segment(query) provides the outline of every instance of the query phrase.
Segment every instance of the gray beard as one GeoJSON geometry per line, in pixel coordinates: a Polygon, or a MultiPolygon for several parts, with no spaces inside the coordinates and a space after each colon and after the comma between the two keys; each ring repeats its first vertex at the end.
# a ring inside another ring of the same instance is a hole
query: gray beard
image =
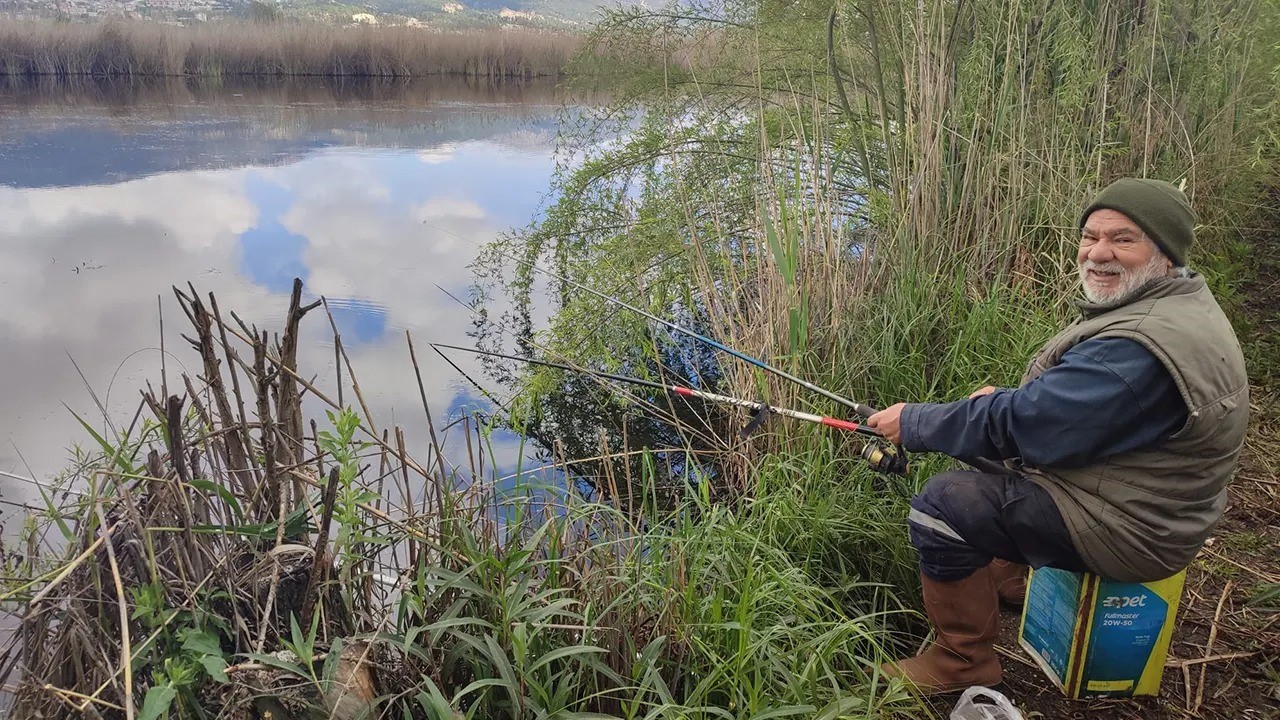
{"type": "Polygon", "coordinates": [[[1129,303],[1153,282],[1168,276],[1164,256],[1160,253],[1155,253],[1145,266],[1134,270],[1129,270],[1115,262],[1107,263],[1098,263],[1088,260],[1078,265],[1078,273],[1084,294],[1088,301],[1103,308],[1113,308],[1129,303]],[[1121,285],[1113,295],[1105,295],[1094,292],[1088,283],[1086,273],[1090,269],[1101,271],[1119,270],[1121,277],[1121,285]]]}

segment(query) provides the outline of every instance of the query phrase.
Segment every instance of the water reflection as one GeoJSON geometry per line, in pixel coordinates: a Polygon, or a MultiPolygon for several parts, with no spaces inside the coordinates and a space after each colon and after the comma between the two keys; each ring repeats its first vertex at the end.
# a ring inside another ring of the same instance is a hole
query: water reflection
{"type": "MultiPolygon", "coordinates": [[[[6,410],[0,417],[0,471],[45,476],[66,466],[70,440],[87,438],[63,403],[90,419],[100,416],[70,357],[116,421],[126,423],[138,406],[138,389],[161,374],[159,307],[163,305],[167,372],[198,372],[198,358],[178,335],[183,321],[169,288],[190,281],[249,322],[279,329],[293,277],[304,279],[309,296],[326,295],[367,401],[382,424],[403,423],[412,444],[425,440],[425,423],[405,340],[405,329],[417,339],[428,401],[435,408],[459,408],[479,401],[452,369],[421,351],[428,340],[462,340],[474,320],[437,286],[464,297],[472,279],[467,267],[480,244],[535,217],[554,168],[553,147],[558,110],[551,87],[474,88],[462,83],[303,84],[284,82],[210,88],[178,82],[83,89],[0,86],[0,338],[0,389],[6,410]]],[[[305,321],[301,370],[332,386],[334,373],[331,331],[321,315],[305,321]]],[[[9,501],[31,499],[34,490],[0,477],[0,490],[9,501]]],[[[514,464],[516,439],[499,435],[496,450],[514,464]]],[[[458,363],[479,377],[473,358],[458,358],[458,363]]]]}

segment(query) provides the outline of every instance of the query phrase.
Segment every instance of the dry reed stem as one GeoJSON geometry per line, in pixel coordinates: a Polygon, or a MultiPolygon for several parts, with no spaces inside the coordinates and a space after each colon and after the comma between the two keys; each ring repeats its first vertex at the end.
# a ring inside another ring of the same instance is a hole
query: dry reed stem
{"type": "MultiPolygon", "coordinates": [[[[133,669],[132,647],[130,635],[128,606],[113,544],[109,540],[108,527],[100,505],[96,505],[95,509],[99,524],[101,536],[105,541],[106,551],[118,600],[121,638],[121,664],[124,670],[124,707],[128,720],[133,720],[134,715],[133,688],[133,669]]],[[[88,702],[80,708],[82,712],[88,702]]]]}
{"type": "Polygon", "coordinates": [[[94,696],[87,695],[48,684],[43,685],[44,690],[55,694],[63,698],[66,703],[80,712],[84,712],[87,707],[91,704],[96,704],[123,712],[125,711],[125,707],[101,699],[94,696]],[[82,702],[76,703],[70,702],[72,698],[82,702]]]}
{"type": "Polygon", "coordinates": [[[1280,582],[1280,576],[1278,576],[1256,567],[1249,567],[1231,558],[1208,547],[1203,547],[1202,551],[1218,559],[1228,563],[1268,583],[1276,584],[1280,582]]]}
{"type": "Polygon", "coordinates": [[[1167,664],[1169,667],[1180,668],[1196,665],[1212,663],[1230,660],[1244,659],[1261,654],[1262,651],[1236,651],[1214,655],[1209,655],[1199,658],[1171,659],[1167,664]]]}
{"type": "MultiPolygon", "coordinates": [[[[266,599],[261,612],[259,634],[256,646],[255,652],[262,653],[265,646],[268,630],[272,625],[275,618],[275,600],[279,585],[282,562],[273,560],[272,565],[272,574],[266,599]]],[[[277,523],[275,542],[275,548],[277,552],[284,544],[284,531],[288,505],[287,486],[283,483],[278,484],[278,511],[276,515],[277,523]]]]}
{"type": "MultiPolygon", "coordinates": [[[[1229,581],[1225,584],[1218,601],[1205,649],[1204,657],[1208,658],[1212,653],[1219,629],[1219,624],[1224,606],[1230,595],[1233,585],[1233,581],[1229,581]]],[[[1203,695],[1208,669],[1208,663],[1202,665],[1195,695],[1195,700],[1190,712],[1197,713],[1203,701],[1203,695]]]]}
{"type": "MultiPolygon", "coordinates": [[[[103,541],[104,537],[100,536],[84,551],[73,559],[44,587],[29,601],[28,606],[33,607],[41,602],[82,563],[92,555],[103,541]]],[[[10,591],[0,595],[0,602],[9,601],[24,590],[41,581],[46,577],[55,573],[51,571],[20,586],[10,591]]],[[[114,524],[108,531],[115,529],[114,524]]]]}

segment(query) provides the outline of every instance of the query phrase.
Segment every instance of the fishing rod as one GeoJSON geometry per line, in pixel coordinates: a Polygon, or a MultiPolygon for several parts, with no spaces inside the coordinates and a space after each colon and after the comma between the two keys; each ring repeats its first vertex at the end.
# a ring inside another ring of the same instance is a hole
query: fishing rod
{"type": "MultiPolygon", "coordinates": [[[[605,301],[630,310],[676,331],[689,336],[739,359],[846,406],[865,419],[877,413],[874,408],[836,394],[751,356],[729,347],[713,339],[655,315],[622,300],[605,294],[592,288],[542,268],[534,261],[509,254],[492,247],[493,252],[502,257],[528,267],[535,271],[593,295],[605,301]]],[[[1011,470],[1002,464],[987,458],[978,457],[961,461],[981,471],[994,474],[1010,474],[1011,470]]],[[[900,444],[895,444],[891,449],[892,454],[900,458],[905,467],[906,451],[900,444]]],[[[458,237],[463,236],[444,230],[458,237]]]]}
{"type": "MultiPolygon", "coordinates": [[[[883,436],[875,430],[864,425],[837,418],[809,413],[678,385],[671,385],[639,378],[581,368],[559,363],[440,343],[431,343],[438,353],[442,348],[487,356],[588,375],[594,377],[663,391],[674,395],[753,410],[754,415],[739,434],[744,438],[761,425],[772,414],[821,425],[842,431],[869,436],[883,440],[883,436]]],[[[868,444],[860,454],[877,471],[898,475],[906,475],[907,465],[905,457],[894,448],[868,444]]]]}
{"type": "Polygon", "coordinates": [[[868,418],[877,412],[874,408],[839,395],[827,390],[758,359],[727,346],[713,339],[648,312],[640,308],[540,267],[536,262],[514,256],[495,249],[494,252],[506,258],[525,265],[540,273],[624,308],[628,309],[678,332],[689,336],[777,376],[798,384],[807,389],[846,406],[863,418],[868,418]]]}

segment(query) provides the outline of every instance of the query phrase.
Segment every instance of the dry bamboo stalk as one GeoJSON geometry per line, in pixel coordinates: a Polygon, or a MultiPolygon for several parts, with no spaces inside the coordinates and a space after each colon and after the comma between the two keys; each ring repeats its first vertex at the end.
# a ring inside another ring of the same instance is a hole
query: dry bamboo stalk
{"type": "MultiPolygon", "coordinates": [[[[233,393],[235,398],[240,429],[235,436],[239,454],[234,459],[244,464],[235,466],[233,477],[238,473],[245,473],[248,479],[252,479],[255,486],[261,481],[254,466],[254,459],[247,449],[252,447],[245,407],[239,379],[238,367],[244,365],[231,345],[227,342],[226,327],[222,320],[214,293],[209,293],[210,308],[212,312],[212,319],[218,326],[219,334],[228,365],[228,371],[231,377],[233,393]]],[[[215,393],[215,399],[219,400],[219,412],[225,425],[233,420],[226,402],[225,387],[221,393],[215,393]]]]}
{"type": "MultiPolygon", "coordinates": [[[[230,423],[233,417],[222,378],[219,362],[215,354],[212,330],[213,319],[205,309],[193,287],[191,296],[187,297],[175,286],[173,290],[196,331],[198,340],[189,339],[196,347],[201,356],[205,382],[210,389],[216,403],[219,416],[224,424],[230,423]]],[[[246,497],[254,495],[254,488],[250,486],[249,479],[240,474],[250,469],[248,438],[247,434],[242,438],[239,432],[228,435],[228,464],[233,470],[232,477],[241,493],[246,497]]],[[[237,399],[241,395],[237,386],[237,399]]]]}
{"type": "MultiPolygon", "coordinates": [[[[297,354],[301,321],[309,311],[320,305],[320,300],[306,306],[301,306],[302,280],[295,278],[279,352],[281,364],[293,370],[297,370],[298,364],[297,354]]],[[[277,411],[280,415],[278,419],[284,436],[300,444],[303,436],[303,422],[300,397],[296,384],[289,378],[282,377],[278,380],[276,401],[277,411]]]]}
{"type": "Polygon", "coordinates": [[[45,684],[42,689],[55,694],[61,696],[67,704],[83,713],[90,704],[97,704],[105,707],[123,712],[127,711],[125,707],[96,697],[57,687],[50,684],[45,684]],[[71,699],[80,700],[79,704],[71,702],[71,699]]]}
{"type": "MultiPolygon", "coordinates": [[[[272,575],[266,600],[261,611],[259,634],[256,645],[256,653],[262,653],[265,646],[267,632],[275,618],[275,599],[280,579],[281,562],[273,560],[272,565],[272,575]]],[[[284,543],[285,518],[287,513],[287,486],[283,483],[278,483],[278,511],[276,516],[277,524],[275,542],[275,549],[278,550],[284,543]]]]}
{"type": "Polygon", "coordinates": [[[259,444],[262,450],[264,475],[263,492],[256,494],[260,501],[279,496],[279,479],[276,473],[275,432],[270,406],[271,384],[277,372],[267,373],[266,360],[267,335],[264,331],[254,344],[254,376],[256,380],[256,398],[260,429],[259,444]]]}
{"type": "MultiPolygon", "coordinates": [[[[336,403],[312,383],[303,378],[293,371],[280,365],[277,359],[267,355],[266,360],[272,362],[275,370],[288,374],[308,391],[331,408],[337,410],[341,410],[344,408],[336,403]]],[[[362,425],[358,428],[381,447],[386,447],[381,438],[373,432],[373,428],[362,425]]],[[[409,463],[410,469],[425,477],[429,477],[428,472],[420,465],[410,458],[409,463]]],[[[247,344],[253,344],[247,338],[231,330],[230,332],[247,344]]],[[[242,324],[236,316],[232,312],[232,317],[242,324]]]]}

